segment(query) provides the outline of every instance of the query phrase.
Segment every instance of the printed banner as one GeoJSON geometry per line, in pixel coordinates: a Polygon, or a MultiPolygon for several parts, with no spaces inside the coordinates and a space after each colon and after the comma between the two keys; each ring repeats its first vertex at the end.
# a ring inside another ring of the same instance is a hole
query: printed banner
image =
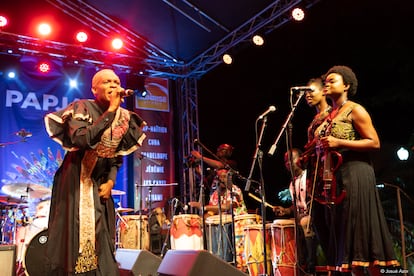
{"type": "MultiPolygon", "coordinates": [[[[37,67],[41,59],[29,56],[18,59],[14,62],[7,61],[1,63],[0,82],[0,110],[1,118],[0,147],[0,166],[1,194],[3,198],[10,197],[26,201],[30,195],[25,187],[33,187],[42,190],[52,189],[53,177],[63,158],[65,153],[61,146],[48,137],[44,125],[44,116],[48,113],[62,108],[74,100],[84,98],[94,98],[91,89],[91,79],[97,68],[64,65],[59,61],[48,60],[50,71],[42,74],[37,67]],[[17,75],[13,78],[9,78],[7,72],[13,69],[17,75]],[[72,86],[75,80],[78,85],[72,86]]],[[[137,183],[145,183],[150,180],[154,181],[158,179],[164,183],[170,182],[174,178],[172,146],[172,121],[169,104],[167,80],[153,79],[148,82],[159,88],[157,89],[148,86],[149,94],[147,99],[137,99],[136,105],[132,108],[147,121],[148,125],[145,130],[148,137],[145,141],[142,149],[129,158],[125,158],[125,163],[119,171],[115,190],[120,191],[113,197],[120,207],[133,207],[136,203],[132,197],[137,198],[137,183]],[[159,161],[160,165],[138,157],[145,154],[150,158],[159,161]],[[142,181],[138,181],[141,177],[141,167],[144,173],[142,181]],[[133,167],[126,164],[133,162],[133,167]]],[[[165,194],[163,190],[156,189],[153,194],[155,200],[166,200],[171,194],[170,188],[165,194]]],[[[126,74],[118,72],[121,79],[121,83],[125,84],[126,74]]],[[[39,201],[41,196],[37,196],[28,200],[39,201]]],[[[146,193],[142,198],[147,197],[146,193]]]]}

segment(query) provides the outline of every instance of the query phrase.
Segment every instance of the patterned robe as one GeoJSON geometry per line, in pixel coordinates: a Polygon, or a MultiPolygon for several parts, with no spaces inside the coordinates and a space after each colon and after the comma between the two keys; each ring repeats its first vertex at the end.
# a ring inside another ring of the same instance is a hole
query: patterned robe
{"type": "Polygon", "coordinates": [[[44,275],[119,275],[118,266],[114,257],[115,247],[115,211],[113,199],[104,200],[99,197],[98,187],[110,179],[115,182],[117,172],[122,163],[122,156],[129,154],[138,149],[146,136],[140,127],[144,122],[138,115],[123,108],[118,108],[117,112],[109,112],[92,100],[80,100],[72,103],[63,109],[46,115],[45,120],[46,129],[51,138],[60,144],[67,152],[61,166],[57,171],[54,178],[48,228],[48,239],[46,248],[47,262],[44,275]]]}

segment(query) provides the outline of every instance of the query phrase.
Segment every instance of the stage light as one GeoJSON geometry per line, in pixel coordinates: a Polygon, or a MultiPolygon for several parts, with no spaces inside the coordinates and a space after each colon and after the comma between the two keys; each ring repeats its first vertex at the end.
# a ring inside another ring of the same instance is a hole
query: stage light
{"type": "Polygon", "coordinates": [[[140,96],[142,97],[146,97],[148,93],[147,92],[145,89],[144,90],[140,92],[140,96]]]}
{"type": "Polygon", "coordinates": [[[44,61],[42,63],[41,61],[38,65],[38,68],[39,72],[43,73],[47,73],[51,70],[51,66],[48,62],[44,61]]]}
{"type": "Polygon", "coordinates": [[[70,88],[77,88],[77,81],[73,79],[71,79],[70,81],[69,79],[69,84],[70,88]]]}
{"type": "Polygon", "coordinates": [[[224,63],[227,64],[232,64],[233,60],[230,54],[224,54],[222,58],[224,63]]]}
{"type": "Polygon", "coordinates": [[[406,148],[402,147],[400,147],[397,151],[397,155],[400,161],[404,161],[408,160],[409,156],[409,152],[406,148]]]}
{"type": "Polygon", "coordinates": [[[117,50],[121,49],[123,45],[123,41],[119,38],[116,38],[112,40],[112,47],[117,50]]]}
{"type": "Polygon", "coordinates": [[[16,73],[13,71],[11,71],[7,73],[8,78],[10,79],[14,79],[16,77],[16,73]]]}
{"type": "Polygon", "coordinates": [[[88,36],[85,32],[81,31],[76,34],[76,38],[78,42],[83,43],[87,41],[88,37],[88,36]]]}
{"type": "Polygon", "coordinates": [[[2,28],[6,26],[8,22],[7,18],[3,16],[0,16],[0,28],[2,28]]]}
{"type": "Polygon", "coordinates": [[[46,23],[42,23],[38,25],[38,33],[43,36],[46,36],[50,34],[52,29],[50,25],[46,23]]]}
{"type": "Polygon", "coordinates": [[[304,18],[305,14],[303,9],[299,8],[294,8],[296,9],[293,9],[291,14],[293,19],[297,21],[302,21],[304,18]]]}
{"type": "Polygon", "coordinates": [[[252,39],[253,43],[258,46],[262,46],[264,44],[264,40],[262,36],[258,35],[254,35],[252,39]]]}

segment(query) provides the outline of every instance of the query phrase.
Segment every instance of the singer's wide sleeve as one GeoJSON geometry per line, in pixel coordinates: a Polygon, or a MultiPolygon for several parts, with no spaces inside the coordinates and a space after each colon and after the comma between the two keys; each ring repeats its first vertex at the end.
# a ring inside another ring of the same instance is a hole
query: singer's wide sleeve
{"type": "Polygon", "coordinates": [[[130,118],[128,131],[125,134],[121,142],[118,147],[117,151],[117,155],[127,155],[138,149],[142,144],[146,137],[145,133],[144,133],[142,128],[145,123],[143,119],[137,114],[133,112],[129,112],[130,118]]]}

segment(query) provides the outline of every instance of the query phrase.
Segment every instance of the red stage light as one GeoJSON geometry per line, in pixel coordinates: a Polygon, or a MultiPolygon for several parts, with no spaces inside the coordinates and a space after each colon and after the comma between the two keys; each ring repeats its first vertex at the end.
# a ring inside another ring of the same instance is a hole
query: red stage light
{"type": "Polygon", "coordinates": [[[121,49],[123,45],[123,41],[121,39],[117,38],[116,38],[112,40],[112,47],[117,50],[121,49]]]}
{"type": "Polygon", "coordinates": [[[76,36],[77,41],[82,43],[86,41],[88,39],[88,35],[85,32],[81,31],[77,33],[76,36]]]}
{"type": "Polygon", "coordinates": [[[7,25],[8,21],[6,17],[2,16],[0,16],[0,28],[5,27],[7,25]]]}
{"type": "Polygon", "coordinates": [[[49,35],[50,34],[52,29],[50,25],[46,23],[42,23],[38,25],[38,33],[43,36],[49,35]]]}
{"type": "Polygon", "coordinates": [[[48,73],[51,69],[51,67],[49,63],[47,62],[40,62],[38,65],[38,70],[42,73],[48,73]]]}

